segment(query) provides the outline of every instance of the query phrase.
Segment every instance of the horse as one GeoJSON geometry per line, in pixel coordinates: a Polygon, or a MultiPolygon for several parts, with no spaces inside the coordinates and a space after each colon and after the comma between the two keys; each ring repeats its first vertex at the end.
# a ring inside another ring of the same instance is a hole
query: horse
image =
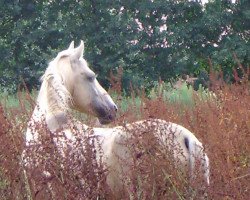
{"type": "MultiPolygon", "coordinates": [[[[22,158],[25,167],[30,167],[36,163],[36,156],[28,155],[26,149],[36,146],[40,147],[45,144],[41,139],[41,134],[49,134],[52,138],[52,143],[62,157],[67,157],[70,150],[76,152],[79,145],[75,145],[76,142],[83,141],[86,135],[94,137],[94,145],[96,157],[99,162],[103,162],[107,169],[107,175],[106,182],[113,193],[118,195],[123,188],[123,175],[130,172],[129,164],[133,162],[131,157],[133,153],[130,146],[126,144],[133,138],[131,134],[139,129],[141,134],[138,138],[148,135],[155,137],[156,146],[160,146],[162,150],[167,149],[173,152],[174,160],[180,161],[182,167],[187,167],[191,177],[192,177],[197,167],[196,163],[197,159],[201,164],[203,176],[209,186],[209,160],[204,150],[202,143],[195,137],[193,133],[180,125],[159,119],[153,119],[143,120],[122,126],[110,127],[90,127],[80,122],[74,118],[70,111],[74,110],[95,116],[99,120],[100,124],[108,124],[115,120],[118,108],[108,93],[99,83],[96,75],[88,66],[88,62],[83,58],[84,46],[83,40],[75,49],[73,41],[66,50],[59,52],[55,59],[50,62],[44,74],[41,79],[42,83],[38,96],[36,105],[27,127],[27,131],[25,135],[25,148],[22,158]],[[47,131],[41,133],[41,125],[45,126],[47,131]],[[177,145],[179,148],[172,148],[177,145]],[[126,164],[122,161],[126,160],[126,164]]],[[[50,172],[45,171],[44,174],[49,176],[50,172]]],[[[140,156],[146,152],[139,152],[140,156]]],[[[152,150],[148,149],[149,153],[152,150]]]]}

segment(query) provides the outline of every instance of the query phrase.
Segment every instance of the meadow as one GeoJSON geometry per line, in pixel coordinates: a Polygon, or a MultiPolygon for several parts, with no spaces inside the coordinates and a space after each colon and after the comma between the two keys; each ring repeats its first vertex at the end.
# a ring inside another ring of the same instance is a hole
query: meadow
{"type": "MultiPolygon", "coordinates": [[[[190,184],[186,178],[170,164],[168,160],[162,162],[163,155],[150,153],[135,163],[137,167],[131,175],[135,189],[131,189],[129,194],[124,194],[124,199],[207,199],[248,200],[250,195],[250,104],[248,75],[232,84],[227,84],[223,81],[215,79],[211,80],[213,84],[208,91],[202,88],[197,91],[193,90],[192,86],[183,85],[177,89],[172,88],[170,84],[160,81],[148,92],[132,90],[131,94],[124,95],[119,80],[113,81],[113,86],[109,91],[119,108],[118,117],[110,126],[122,125],[142,119],[158,118],[177,123],[191,130],[204,145],[210,161],[211,169],[211,182],[210,186],[205,186],[198,181],[190,184]]],[[[58,158],[53,153],[49,159],[53,164],[55,175],[53,179],[45,179],[37,176],[35,170],[31,175],[25,176],[23,172],[23,168],[20,164],[20,158],[24,145],[24,135],[29,117],[35,104],[35,92],[31,95],[27,92],[21,92],[16,95],[1,96],[0,129],[0,199],[108,199],[112,199],[108,186],[104,183],[105,177],[105,166],[97,166],[91,148],[85,152],[89,163],[80,163],[87,170],[78,175],[85,180],[86,186],[80,185],[76,177],[71,174],[72,170],[66,167],[62,169],[58,163],[58,158]],[[48,190],[48,183],[53,185],[52,189],[48,190]],[[34,183],[38,186],[33,187],[34,183]]],[[[95,118],[75,113],[78,119],[91,126],[95,125],[95,118]]],[[[149,146],[151,141],[145,141],[140,148],[145,148],[145,144],[149,146]]]]}

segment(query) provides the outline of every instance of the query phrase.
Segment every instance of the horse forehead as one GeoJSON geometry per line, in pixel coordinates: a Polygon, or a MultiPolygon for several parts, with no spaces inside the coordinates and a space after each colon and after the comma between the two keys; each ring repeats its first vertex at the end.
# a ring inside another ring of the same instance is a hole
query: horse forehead
{"type": "Polygon", "coordinates": [[[88,69],[88,65],[87,62],[84,58],[80,58],[79,60],[80,62],[83,67],[87,67],[88,69]]]}
{"type": "Polygon", "coordinates": [[[94,73],[89,67],[87,62],[84,58],[80,58],[82,59],[79,59],[80,63],[79,68],[80,66],[80,70],[84,71],[83,72],[88,74],[89,75],[94,75],[94,73]]]}

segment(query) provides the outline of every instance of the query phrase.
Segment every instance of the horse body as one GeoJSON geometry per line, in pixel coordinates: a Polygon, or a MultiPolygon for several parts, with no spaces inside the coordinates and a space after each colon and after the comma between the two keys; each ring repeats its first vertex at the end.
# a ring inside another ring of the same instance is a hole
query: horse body
{"type": "Polygon", "coordinates": [[[101,150],[103,153],[103,162],[105,163],[109,170],[107,177],[108,184],[114,192],[115,194],[119,194],[123,190],[124,178],[129,173],[130,169],[133,165],[132,155],[133,153],[127,142],[135,137],[130,132],[135,132],[144,134],[151,134],[157,140],[157,144],[161,150],[167,153],[169,150],[173,154],[174,158],[181,167],[187,168],[190,173],[191,179],[195,171],[199,166],[199,169],[202,173],[207,184],[209,184],[209,160],[204,151],[202,143],[187,129],[177,124],[158,119],[149,119],[147,120],[138,121],[131,124],[127,124],[124,126],[120,126],[112,128],[94,128],[94,135],[100,140],[101,150]],[[201,163],[196,166],[197,161],[201,163]]]}
{"type": "MultiPolygon", "coordinates": [[[[123,189],[122,174],[128,173],[133,162],[131,148],[126,144],[133,136],[131,133],[135,132],[138,127],[141,133],[148,132],[157,140],[157,146],[171,150],[173,146],[178,146],[180,150],[173,149],[173,154],[175,159],[188,166],[191,176],[195,168],[195,160],[199,160],[202,164],[205,178],[209,185],[209,162],[202,145],[198,140],[190,131],[179,125],[161,120],[157,119],[145,120],[122,126],[118,126],[113,128],[91,128],[72,118],[68,110],[73,109],[96,116],[102,124],[106,124],[114,120],[117,109],[116,105],[108,94],[100,85],[96,79],[96,75],[88,67],[86,62],[82,57],[84,46],[82,42],[79,47],[75,48],[72,42],[68,49],[59,53],[58,55],[50,64],[42,78],[42,85],[38,96],[37,103],[32,116],[29,122],[25,137],[27,149],[33,145],[41,145],[40,137],[41,133],[41,127],[48,129],[53,138],[53,143],[60,152],[61,156],[65,156],[70,149],[76,150],[76,142],[85,140],[86,137],[94,137],[97,160],[104,163],[107,167],[108,171],[107,178],[107,183],[116,194],[123,189]],[[126,165],[121,161],[126,160],[126,165]],[[58,136],[63,135],[63,137],[58,136]]],[[[27,156],[24,150],[23,156],[26,163],[31,164],[33,158],[26,159],[27,156]]]]}

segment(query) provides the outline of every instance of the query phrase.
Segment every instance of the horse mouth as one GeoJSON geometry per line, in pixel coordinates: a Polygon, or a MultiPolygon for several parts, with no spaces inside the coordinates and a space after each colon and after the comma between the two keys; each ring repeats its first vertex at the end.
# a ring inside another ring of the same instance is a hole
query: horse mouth
{"type": "Polygon", "coordinates": [[[113,109],[116,107],[109,108],[103,107],[95,107],[94,110],[95,114],[98,119],[101,125],[102,124],[108,124],[115,120],[116,116],[116,113],[117,109],[113,109]]]}
{"type": "Polygon", "coordinates": [[[109,115],[105,117],[99,117],[98,119],[101,125],[102,124],[103,125],[111,123],[113,120],[114,122],[115,116],[109,115]]]}

